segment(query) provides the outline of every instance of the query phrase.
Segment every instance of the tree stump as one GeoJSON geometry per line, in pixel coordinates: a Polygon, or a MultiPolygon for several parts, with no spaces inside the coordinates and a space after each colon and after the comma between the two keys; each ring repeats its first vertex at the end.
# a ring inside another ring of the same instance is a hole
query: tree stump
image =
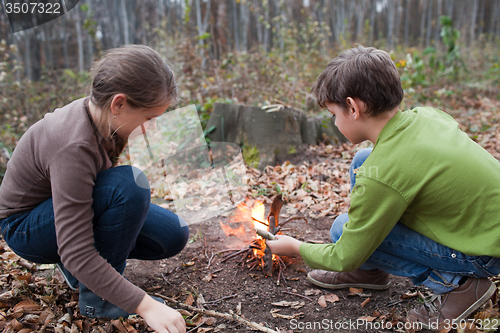
{"type": "Polygon", "coordinates": [[[307,145],[314,145],[326,140],[333,143],[346,141],[331,121],[326,121],[327,127],[324,121],[318,118],[308,118],[303,111],[291,108],[284,108],[278,111],[268,112],[258,107],[241,105],[216,103],[207,125],[207,129],[216,128],[206,135],[212,142],[231,142],[243,147],[243,154],[245,158],[245,148],[254,147],[258,152],[258,165],[252,165],[262,170],[268,165],[274,165],[277,157],[303,151],[307,145]]]}

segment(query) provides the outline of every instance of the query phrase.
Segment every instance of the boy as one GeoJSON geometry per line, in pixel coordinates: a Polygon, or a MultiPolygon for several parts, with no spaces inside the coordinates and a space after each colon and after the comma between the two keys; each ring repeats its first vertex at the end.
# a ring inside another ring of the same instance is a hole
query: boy
{"type": "Polygon", "coordinates": [[[435,293],[420,308],[409,311],[408,319],[420,327],[434,329],[451,328],[476,310],[494,294],[496,288],[488,278],[500,274],[500,163],[461,131],[452,117],[441,111],[422,106],[402,113],[398,108],[404,96],[397,68],[385,51],[360,46],[343,52],[329,64],[312,88],[320,106],[325,107],[336,117],[336,126],[354,145],[369,139],[375,148],[360,150],[353,159],[350,172],[351,180],[351,205],[348,213],[337,216],[331,229],[332,244],[306,244],[287,236],[277,236],[277,240],[266,242],[274,254],[281,255],[300,255],[313,270],[308,275],[308,280],[320,287],[334,289],[349,287],[383,290],[389,287],[389,274],[410,277],[415,285],[425,285],[435,293]]]}

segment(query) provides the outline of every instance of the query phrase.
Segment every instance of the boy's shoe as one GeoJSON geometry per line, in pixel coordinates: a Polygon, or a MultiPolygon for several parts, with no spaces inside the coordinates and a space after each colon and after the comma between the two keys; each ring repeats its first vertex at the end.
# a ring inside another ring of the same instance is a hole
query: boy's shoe
{"type": "Polygon", "coordinates": [[[62,262],[60,262],[55,264],[58,269],[64,278],[69,287],[73,290],[77,290],[78,286],[78,281],[67,269],[66,270],[62,262]]]}
{"type": "MultiPolygon", "coordinates": [[[[88,318],[98,318],[117,319],[121,317],[126,318],[131,314],[109,302],[103,299],[94,293],[89,289],[80,283],[79,307],[81,315],[82,315],[88,318]]],[[[164,300],[158,297],[151,296],[157,301],[163,304],[166,304],[164,300]]]]}
{"type": "Polygon", "coordinates": [[[357,269],[350,272],[339,272],[320,270],[314,270],[308,273],[307,279],[312,283],[323,288],[332,289],[339,289],[352,287],[379,290],[387,290],[389,287],[389,274],[380,270],[367,270],[357,269]]]}
{"type": "Polygon", "coordinates": [[[461,320],[465,319],[482,305],[495,293],[496,287],[488,278],[469,278],[466,282],[457,288],[447,293],[433,295],[426,300],[423,306],[416,310],[411,310],[408,314],[408,320],[419,325],[422,328],[439,331],[447,327],[453,327],[454,321],[458,326],[461,320]]]}

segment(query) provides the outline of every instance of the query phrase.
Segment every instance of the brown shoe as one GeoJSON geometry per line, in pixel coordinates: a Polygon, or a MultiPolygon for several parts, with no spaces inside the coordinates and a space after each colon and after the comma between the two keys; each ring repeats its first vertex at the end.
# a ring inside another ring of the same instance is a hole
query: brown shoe
{"type": "Polygon", "coordinates": [[[338,289],[352,287],[379,290],[385,290],[389,288],[389,274],[380,270],[367,270],[357,269],[350,272],[339,272],[320,270],[314,270],[308,273],[307,279],[312,283],[323,288],[334,289],[338,289]]]}
{"type": "Polygon", "coordinates": [[[447,326],[452,327],[454,319],[458,326],[461,320],[465,319],[482,305],[495,293],[496,287],[488,278],[468,278],[468,280],[461,286],[447,293],[433,295],[426,300],[423,306],[416,310],[411,310],[408,314],[408,320],[421,326],[421,328],[430,329],[439,331],[443,329],[447,326]]]}

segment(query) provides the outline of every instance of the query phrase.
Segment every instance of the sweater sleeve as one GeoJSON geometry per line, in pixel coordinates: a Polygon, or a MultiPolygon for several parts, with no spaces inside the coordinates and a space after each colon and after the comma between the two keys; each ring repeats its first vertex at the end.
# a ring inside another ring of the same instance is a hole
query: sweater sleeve
{"type": "Polygon", "coordinates": [[[98,159],[97,153],[90,147],[80,144],[69,144],[56,153],[51,160],[49,168],[52,195],[53,201],[58,252],[65,267],[82,283],[95,293],[101,297],[130,313],[134,312],[144,296],[145,292],[128,281],[113,268],[98,252],[94,247],[92,197],[94,184],[98,169],[97,163],[98,159]]]}
{"type": "Polygon", "coordinates": [[[301,255],[308,266],[314,269],[322,269],[332,271],[351,271],[356,269],[364,263],[383,241],[398,221],[406,209],[408,204],[402,195],[396,190],[390,186],[370,178],[358,177],[354,188],[351,194],[351,206],[348,213],[350,219],[344,226],[342,235],[336,243],[330,244],[314,244],[302,243],[299,249],[301,255]]]}

